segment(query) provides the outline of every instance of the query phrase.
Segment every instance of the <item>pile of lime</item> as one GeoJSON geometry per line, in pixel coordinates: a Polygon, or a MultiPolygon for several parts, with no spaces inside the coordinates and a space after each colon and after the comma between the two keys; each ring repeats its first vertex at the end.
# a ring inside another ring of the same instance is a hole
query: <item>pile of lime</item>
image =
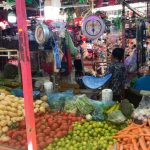
{"type": "Polygon", "coordinates": [[[60,139],[57,139],[51,144],[46,148],[43,150],[108,150],[112,144],[113,145],[114,145],[116,141],[111,137],[117,133],[117,132],[123,128],[124,128],[124,124],[123,126],[114,125],[109,123],[105,121],[103,122],[90,121],[88,122],[83,122],[82,124],[78,123],[74,123],[74,127],[72,131],[71,130],[67,136],[60,139]]]}

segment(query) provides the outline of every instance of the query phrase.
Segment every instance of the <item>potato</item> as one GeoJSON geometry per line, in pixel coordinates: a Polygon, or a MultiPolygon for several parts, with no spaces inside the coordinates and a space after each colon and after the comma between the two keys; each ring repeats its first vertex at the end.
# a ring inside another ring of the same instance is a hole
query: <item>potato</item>
{"type": "Polygon", "coordinates": [[[39,112],[45,112],[45,108],[41,106],[39,110],[41,111],[39,112]]]}
{"type": "Polygon", "coordinates": [[[38,110],[40,109],[36,108],[34,109],[34,113],[36,113],[40,111],[38,110]]]}
{"type": "Polygon", "coordinates": [[[10,129],[6,126],[2,128],[2,132],[5,133],[10,129]]]}
{"type": "Polygon", "coordinates": [[[36,99],[35,104],[39,105],[43,103],[42,100],[37,100],[36,99]]]}
{"type": "Polygon", "coordinates": [[[6,106],[6,110],[8,111],[11,111],[12,106],[11,108],[11,106],[6,106]]]}
{"type": "Polygon", "coordinates": [[[12,112],[8,112],[8,115],[11,117],[16,117],[18,115],[12,112]]]}
{"type": "Polygon", "coordinates": [[[0,95],[0,100],[2,100],[6,97],[4,95],[0,95]]]}
{"type": "Polygon", "coordinates": [[[4,113],[1,109],[0,111],[0,115],[4,115],[4,113]]]}
{"type": "Polygon", "coordinates": [[[6,106],[2,104],[0,104],[0,110],[2,110],[6,109],[6,106]]]}
{"type": "Polygon", "coordinates": [[[0,125],[3,127],[7,125],[7,122],[3,120],[1,122],[0,120],[0,125]]]}
{"type": "Polygon", "coordinates": [[[10,139],[11,138],[5,135],[3,135],[0,137],[0,141],[5,142],[9,141],[10,139]]]}
{"type": "Polygon", "coordinates": [[[41,100],[44,101],[48,101],[48,97],[45,95],[41,97],[41,100]]]}

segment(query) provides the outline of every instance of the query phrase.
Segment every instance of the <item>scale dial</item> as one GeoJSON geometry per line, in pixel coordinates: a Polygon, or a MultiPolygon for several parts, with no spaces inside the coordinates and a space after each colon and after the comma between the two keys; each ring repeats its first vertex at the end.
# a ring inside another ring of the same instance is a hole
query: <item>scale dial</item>
{"type": "Polygon", "coordinates": [[[37,26],[35,32],[35,38],[38,44],[42,45],[43,44],[48,41],[48,40],[50,36],[50,32],[47,26],[43,24],[41,24],[37,26]]]}
{"type": "Polygon", "coordinates": [[[82,29],[83,34],[87,37],[91,39],[95,39],[98,38],[104,33],[105,29],[105,24],[102,19],[97,16],[89,16],[83,20],[82,29]]]}

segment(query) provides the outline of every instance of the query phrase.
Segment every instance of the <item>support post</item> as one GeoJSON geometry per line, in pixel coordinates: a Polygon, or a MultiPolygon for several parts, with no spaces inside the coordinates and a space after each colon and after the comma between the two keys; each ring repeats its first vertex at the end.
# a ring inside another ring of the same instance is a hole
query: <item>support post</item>
{"type": "Polygon", "coordinates": [[[26,11],[25,0],[16,0],[16,9],[18,25],[19,44],[20,60],[22,75],[24,99],[25,114],[26,126],[27,138],[28,150],[37,150],[36,139],[35,123],[34,112],[33,101],[33,97],[32,90],[33,92],[32,86],[31,67],[30,58],[29,43],[28,38],[28,34],[26,18],[26,11]]]}
{"type": "Polygon", "coordinates": [[[124,50],[126,45],[125,34],[125,4],[123,2],[122,7],[123,7],[122,12],[122,47],[124,50]]]}

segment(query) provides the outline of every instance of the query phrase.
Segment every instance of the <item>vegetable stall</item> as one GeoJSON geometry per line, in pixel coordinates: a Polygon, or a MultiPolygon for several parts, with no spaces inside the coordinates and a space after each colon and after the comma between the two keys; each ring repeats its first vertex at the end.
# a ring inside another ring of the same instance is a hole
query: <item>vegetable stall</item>
{"type": "MultiPolygon", "coordinates": [[[[81,90],[76,88],[76,87],[73,83],[73,88],[67,87],[67,84],[64,79],[63,90],[52,92],[51,88],[54,88],[49,79],[44,86],[49,86],[51,89],[43,91],[43,83],[42,79],[38,80],[34,88],[31,73],[31,67],[29,47],[29,41],[27,33],[25,5],[25,1],[16,0],[16,9],[18,20],[18,33],[20,60],[20,65],[22,76],[22,84],[10,80],[0,79],[0,150],[10,149],[11,150],[150,150],[150,94],[146,92],[144,93],[140,102],[137,108],[127,99],[123,99],[120,101],[114,101],[111,99],[103,100],[91,98],[86,92],[73,92],[81,90]]],[[[69,31],[74,29],[67,24],[68,29],[63,30],[66,32],[61,33],[61,42],[66,44],[60,47],[68,51],[63,51],[63,52],[65,63],[60,64],[60,59],[58,54],[60,50],[59,43],[56,37],[49,38],[54,54],[54,62],[56,65],[53,73],[54,77],[59,67],[61,73],[60,77],[70,77],[73,71],[72,66],[71,54],[68,52],[71,52],[74,58],[77,52],[69,31]],[[64,74],[63,69],[67,70],[64,74]],[[63,68],[61,71],[61,64],[63,68]]],[[[89,28],[86,25],[91,25],[90,15],[85,24],[85,29],[90,30],[85,34],[92,33],[87,36],[94,34],[94,31],[99,32],[96,36],[101,36],[99,31],[100,29],[97,30],[89,28]]],[[[92,65],[96,63],[95,58],[100,53],[96,50],[89,55],[84,53],[85,57],[88,55],[88,59],[93,60],[92,65]]],[[[46,27],[41,31],[42,24],[39,24],[35,31],[40,34],[50,27],[46,27]]],[[[41,42],[46,41],[45,37],[40,36],[38,39],[39,41],[38,46],[42,46],[41,42]],[[40,37],[43,39],[40,41],[40,37]]],[[[12,77],[17,71],[16,66],[14,70],[6,69],[12,77]]],[[[68,20],[72,21],[73,12],[68,10],[68,20]]],[[[83,48],[85,48],[86,37],[82,36],[83,48]]],[[[53,78],[54,86],[59,82],[53,78]]],[[[101,57],[106,60],[105,54],[101,53],[101,57]]],[[[94,45],[97,49],[99,43],[96,41],[94,45]]],[[[92,17],[99,20],[103,21],[97,16],[92,17]]],[[[105,28],[105,24],[102,23],[103,27],[101,33],[105,28]]],[[[80,3],[85,3],[87,2],[82,0],[80,3]]],[[[54,34],[49,31],[48,30],[49,35],[54,34]]],[[[92,28],[96,27],[93,22],[92,28]]],[[[103,52],[105,45],[104,47],[101,47],[103,52]]],[[[95,25],[100,26],[100,23],[95,25]]],[[[67,3],[71,4],[68,0],[67,3]]],[[[66,3],[63,0],[62,3],[66,3]]],[[[78,79],[80,82],[80,77],[78,79]]]]}

